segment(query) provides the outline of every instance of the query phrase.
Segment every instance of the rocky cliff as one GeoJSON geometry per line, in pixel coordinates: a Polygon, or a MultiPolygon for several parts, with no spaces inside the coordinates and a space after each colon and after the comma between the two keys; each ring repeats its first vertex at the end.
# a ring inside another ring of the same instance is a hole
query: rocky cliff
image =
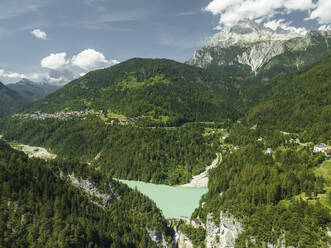
{"type": "Polygon", "coordinates": [[[83,190],[89,197],[92,202],[101,207],[106,207],[118,198],[119,196],[118,192],[116,192],[112,190],[113,186],[108,184],[108,188],[107,193],[102,193],[97,189],[97,185],[93,182],[80,178],[74,176],[76,175],[69,175],[68,178],[72,185],[83,190]]]}
{"type": "Polygon", "coordinates": [[[220,221],[218,226],[213,222],[214,214],[210,213],[207,217],[206,228],[206,248],[234,248],[235,240],[242,231],[243,231],[242,224],[235,219],[232,215],[221,212],[220,215],[220,221]]]}
{"type": "Polygon", "coordinates": [[[152,241],[156,243],[157,247],[163,247],[168,248],[172,246],[169,246],[169,245],[165,239],[165,237],[163,233],[159,231],[155,231],[146,229],[146,230],[152,241]]]}

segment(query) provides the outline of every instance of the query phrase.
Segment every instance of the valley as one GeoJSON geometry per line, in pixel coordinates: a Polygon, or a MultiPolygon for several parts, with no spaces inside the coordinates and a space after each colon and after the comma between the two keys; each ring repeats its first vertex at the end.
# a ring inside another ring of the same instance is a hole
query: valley
{"type": "MultiPolygon", "coordinates": [[[[250,19],[242,19],[218,32],[185,63],[168,59],[134,58],[100,69],[90,70],[63,86],[34,83],[26,78],[15,84],[0,84],[0,215],[0,247],[96,247],[239,248],[315,248],[331,246],[331,69],[331,30],[312,30],[302,34],[289,29],[272,29],[250,19]]],[[[63,62],[67,66],[78,58],[74,57],[63,62]]]]}

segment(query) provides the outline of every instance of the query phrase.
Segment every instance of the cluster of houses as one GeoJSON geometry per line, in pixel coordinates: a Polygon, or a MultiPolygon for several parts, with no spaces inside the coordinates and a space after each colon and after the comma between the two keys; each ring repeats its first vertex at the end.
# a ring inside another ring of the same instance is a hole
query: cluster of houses
{"type": "Polygon", "coordinates": [[[120,121],[121,124],[123,125],[135,122],[139,120],[139,117],[129,117],[131,118],[127,118],[120,121]]]}
{"type": "Polygon", "coordinates": [[[31,114],[29,113],[24,114],[20,114],[19,117],[21,119],[36,119],[40,120],[51,119],[66,119],[70,117],[85,117],[89,115],[95,115],[99,116],[103,114],[103,112],[102,110],[98,111],[94,110],[83,110],[79,111],[64,111],[52,113],[43,113],[39,111],[36,112],[31,114]]]}
{"type": "Polygon", "coordinates": [[[231,155],[233,151],[236,150],[240,149],[240,147],[239,146],[227,145],[222,145],[221,143],[220,147],[221,149],[225,149],[229,151],[230,153],[231,155]]]}
{"type": "Polygon", "coordinates": [[[314,146],[314,150],[312,150],[316,153],[320,153],[318,152],[324,153],[328,156],[330,156],[331,154],[331,149],[328,149],[328,146],[324,143],[319,144],[314,146]]]}

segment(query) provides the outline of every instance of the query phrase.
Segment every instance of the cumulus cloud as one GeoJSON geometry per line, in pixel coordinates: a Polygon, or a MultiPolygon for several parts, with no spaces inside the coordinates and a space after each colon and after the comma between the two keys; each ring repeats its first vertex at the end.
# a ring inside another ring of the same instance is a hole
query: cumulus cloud
{"type": "Polygon", "coordinates": [[[3,69],[0,69],[0,77],[12,79],[26,79],[35,80],[39,78],[39,75],[37,73],[29,74],[28,75],[20,73],[14,72],[8,72],[3,69]]]}
{"type": "Polygon", "coordinates": [[[296,33],[303,34],[303,35],[307,33],[307,29],[303,27],[299,27],[299,28],[292,26],[291,27],[291,22],[286,22],[285,19],[281,19],[277,20],[274,20],[264,23],[264,26],[269,28],[275,31],[276,30],[280,28],[281,29],[296,33]]]}
{"type": "Polygon", "coordinates": [[[230,25],[238,20],[246,18],[254,20],[258,19],[262,20],[273,17],[277,14],[288,14],[294,11],[302,11],[311,10],[315,6],[312,0],[280,0],[276,1],[256,0],[214,0],[207,5],[204,10],[210,12],[215,15],[220,15],[220,25],[230,25]]]}
{"type": "Polygon", "coordinates": [[[316,4],[316,8],[312,11],[310,17],[307,19],[315,19],[317,20],[319,24],[330,24],[331,22],[331,1],[329,0],[319,0],[316,4]]]}
{"type": "Polygon", "coordinates": [[[35,29],[30,33],[33,35],[37,38],[39,39],[46,40],[47,38],[47,34],[43,31],[42,31],[39,29],[35,29]]]}
{"type": "Polygon", "coordinates": [[[52,84],[65,84],[80,76],[85,75],[89,71],[107,67],[113,65],[118,64],[119,61],[112,59],[108,59],[101,53],[92,49],[87,49],[70,58],[71,57],[67,58],[67,54],[65,52],[61,53],[52,53],[46,57],[41,60],[41,66],[49,70],[45,75],[43,79],[44,82],[52,84]]]}
{"type": "Polygon", "coordinates": [[[119,63],[117,60],[107,60],[105,56],[101,53],[92,49],[88,49],[81,52],[75,56],[71,59],[72,66],[76,66],[87,71],[93,70],[106,67],[112,65],[119,63]]]}
{"type": "Polygon", "coordinates": [[[69,63],[66,59],[67,54],[64,52],[62,53],[55,53],[57,54],[52,53],[48,56],[41,60],[41,66],[44,68],[52,69],[55,70],[60,68],[69,63]]]}
{"type": "Polygon", "coordinates": [[[61,71],[59,70],[50,70],[47,75],[43,78],[43,80],[45,83],[62,85],[67,83],[71,81],[75,78],[73,71],[72,71],[68,69],[65,69],[61,71]]]}

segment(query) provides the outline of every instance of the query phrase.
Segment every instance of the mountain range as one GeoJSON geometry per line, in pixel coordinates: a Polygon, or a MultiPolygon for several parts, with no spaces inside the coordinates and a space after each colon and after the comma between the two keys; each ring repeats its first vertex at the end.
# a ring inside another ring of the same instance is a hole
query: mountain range
{"type": "Polygon", "coordinates": [[[24,98],[15,91],[12,90],[0,82],[0,117],[2,117],[13,112],[17,111],[23,107],[27,102],[25,98],[24,98]]]}
{"type": "Polygon", "coordinates": [[[18,113],[0,120],[0,132],[6,140],[44,147],[58,155],[57,159],[49,162],[30,158],[12,149],[0,139],[0,196],[6,201],[0,201],[0,245],[28,246],[34,244],[44,247],[106,247],[168,247],[179,245],[179,236],[184,234],[185,246],[191,239],[196,247],[330,247],[331,205],[330,161],[325,153],[313,152],[314,143],[326,149],[331,146],[331,31],[310,31],[302,33],[281,29],[273,30],[250,20],[242,20],[224,29],[199,49],[186,64],[166,59],[153,59],[133,58],[111,67],[90,72],[57,90],[25,80],[10,86],[0,85],[0,110],[3,114],[18,113]],[[143,181],[150,183],[177,185],[188,183],[193,177],[208,172],[208,192],[201,198],[199,207],[195,210],[190,219],[166,221],[155,204],[135,190],[130,190],[112,178],[143,181]],[[215,158],[216,153],[220,164],[208,171],[204,170],[215,158]]]}
{"type": "Polygon", "coordinates": [[[33,102],[43,98],[61,88],[62,86],[55,85],[44,83],[36,83],[31,81],[27,79],[23,79],[19,81],[20,82],[5,85],[0,82],[0,117],[16,112],[20,110],[25,106],[27,106],[33,102]]]}
{"type": "Polygon", "coordinates": [[[6,86],[11,89],[15,91],[25,98],[28,102],[33,102],[43,98],[61,88],[62,86],[52,84],[42,83],[44,82],[39,83],[33,82],[27,79],[23,79],[18,82],[13,84],[7,84],[6,86]]]}
{"type": "Polygon", "coordinates": [[[261,75],[262,78],[270,78],[291,72],[317,62],[327,55],[331,53],[331,31],[322,31],[312,30],[304,34],[282,29],[279,26],[275,31],[251,20],[243,19],[234,24],[233,26],[224,28],[222,31],[216,34],[200,49],[196,51],[191,59],[186,63],[204,68],[214,65],[219,66],[224,66],[235,65],[243,70],[248,71],[254,75],[261,75]]]}

